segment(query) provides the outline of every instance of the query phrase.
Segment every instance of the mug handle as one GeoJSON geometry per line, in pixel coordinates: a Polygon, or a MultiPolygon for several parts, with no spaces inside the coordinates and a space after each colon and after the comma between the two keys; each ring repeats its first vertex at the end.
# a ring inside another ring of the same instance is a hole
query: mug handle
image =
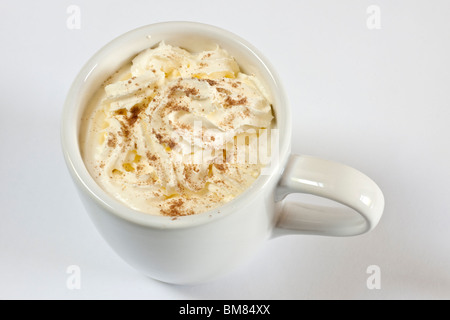
{"type": "Polygon", "coordinates": [[[338,163],[310,156],[290,155],[287,165],[276,190],[275,201],[281,201],[290,193],[305,193],[333,200],[346,206],[346,207],[333,208],[287,201],[283,205],[273,236],[277,236],[289,234],[306,234],[330,236],[354,236],[368,232],[376,227],[382,215],[384,207],[384,197],[379,187],[368,177],[354,168],[338,163]]]}

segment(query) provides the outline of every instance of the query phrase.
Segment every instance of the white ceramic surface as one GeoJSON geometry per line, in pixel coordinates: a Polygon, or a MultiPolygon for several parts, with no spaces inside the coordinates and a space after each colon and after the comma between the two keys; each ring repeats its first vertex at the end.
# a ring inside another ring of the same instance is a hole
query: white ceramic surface
{"type": "Polygon", "coordinates": [[[350,236],[367,232],[376,226],[383,212],[384,200],[381,191],[371,179],[356,170],[340,164],[311,157],[290,155],[291,119],[289,107],[279,79],[271,66],[255,48],[244,40],[226,31],[207,25],[188,22],[172,22],[151,25],[131,31],[110,42],[92,57],[77,76],[66,99],[62,124],[62,144],[67,165],[79,191],[82,200],[92,220],[102,235],[114,250],[133,267],[151,277],[165,282],[183,284],[203,282],[226,272],[252,255],[265,240],[275,235],[293,233],[350,236]],[[268,175],[261,176],[253,186],[238,198],[216,210],[197,215],[183,217],[173,220],[169,217],[147,215],[130,209],[108,195],[97,185],[84,166],[79,150],[78,141],[80,118],[87,101],[102,81],[122,64],[140,51],[162,41],[191,50],[201,50],[217,43],[230,52],[247,73],[255,73],[269,90],[273,98],[280,140],[277,164],[272,166],[268,175]],[[288,193],[307,193],[331,199],[346,205],[355,212],[308,206],[290,203],[284,204],[282,200],[288,193]]]}

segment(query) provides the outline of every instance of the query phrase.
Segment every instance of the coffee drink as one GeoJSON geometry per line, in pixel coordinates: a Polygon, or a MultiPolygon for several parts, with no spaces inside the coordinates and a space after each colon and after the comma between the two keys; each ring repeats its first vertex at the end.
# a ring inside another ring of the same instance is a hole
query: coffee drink
{"type": "Polygon", "coordinates": [[[80,139],[83,159],[90,173],[104,190],[133,209],[155,215],[181,216],[201,213],[215,208],[233,199],[251,186],[267,163],[258,156],[263,152],[259,141],[266,138],[275,121],[270,98],[260,81],[253,75],[244,73],[234,58],[217,45],[215,50],[192,52],[161,42],[157,46],[143,51],[107,79],[92,98],[83,116],[80,139]]]}

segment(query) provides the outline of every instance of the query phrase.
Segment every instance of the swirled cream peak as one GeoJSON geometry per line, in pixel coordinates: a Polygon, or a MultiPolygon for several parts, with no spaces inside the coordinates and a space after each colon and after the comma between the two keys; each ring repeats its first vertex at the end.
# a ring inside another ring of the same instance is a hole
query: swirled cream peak
{"type": "Polygon", "coordinates": [[[257,179],[264,164],[254,157],[256,150],[249,146],[256,146],[259,136],[269,130],[273,118],[271,103],[259,81],[253,76],[242,73],[236,61],[224,50],[218,47],[214,50],[192,53],[180,48],[161,43],[156,47],[145,50],[108,79],[92,100],[84,119],[84,131],[82,135],[83,157],[90,172],[105,190],[132,208],[148,213],[174,216],[195,214],[214,208],[231,200],[247,189],[257,179]]]}

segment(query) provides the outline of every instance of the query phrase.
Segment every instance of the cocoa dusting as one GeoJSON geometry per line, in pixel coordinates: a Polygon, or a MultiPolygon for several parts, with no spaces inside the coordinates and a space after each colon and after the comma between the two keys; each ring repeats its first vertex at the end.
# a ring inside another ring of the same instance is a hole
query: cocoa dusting
{"type": "Polygon", "coordinates": [[[146,108],[144,107],[146,106],[137,104],[130,109],[130,114],[127,119],[128,124],[130,127],[133,126],[138,119],[139,118],[139,114],[146,108]]]}
{"type": "Polygon", "coordinates": [[[115,73],[110,76],[103,82],[103,86],[105,87],[110,84],[111,84],[113,79],[115,75],[117,75],[119,71],[116,71],[115,73]]]}
{"type": "Polygon", "coordinates": [[[163,142],[163,138],[161,134],[155,132],[154,128],[152,131],[155,136],[158,140],[161,145],[163,142]]]}
{"type": "Polygon", "coordinates": [[[117,115],[126,116],[127,114],[127,109],[123,108],[122,108],[120,109],[119,109],[115,111],[115,115],[117,115]]]}
{"type": "Polygon", "coordinates": [[[207,83],[211,86],[215,86],[218,85],[218,82],[214,80],[208,79],[201,79],[203,80],[207,82],[209,82],[207,83]]]}
{"type": "Polygon", "coordinates": [[[160,133],[158,133],[153,129],[152,128],[152,132],[155,136],[158,141],[161,145],[165,145],[172,149],[176,146],[176,143],[172,140],[166,137],[165,139],[160,133]]]}
{"type": "Polygon", "coordinates": [[[247,103],[247,97],[244,97],[238,100],[233,99],[229,96],[227,96],[224,106],[225,108],[229,108],[236,105],[243,105],[247,103]]]}
{"type": "Polygon", "coordinates": [[[176,94],[178,91],[182,91],[183,87],[180,85],[175,85],[170,88],[169,95],[168,94],[169,99],[173,98],[176,94]]]}
{"type": "Polygon", "coordinates": [[[125,140],[129,140],[130,136],[130,130],[129,126],[127,126],[124,122],[120,121],[121,125],[121,132],[119,132],[119,136],[120,134],[125,140]]]}
{"type": "Polygon", "coordinates": [[[237,82],[231,82],[231,86],[234,88],[238,88],[241,83],[240,81],[235,81],[237,82]]]}
{"type": "Polygon", "coordinates": [[[233,121],[235,120],[236,116],[235,114],[232,114],[228,116],[224,121],[220,122],[220,125],[223,126],[228,127],[232,127],[233,125],[233,121]]]}
{"type": "Polygon", "coordinates": [[[188,130],[192,130],[192,127],[190,125],[180,122],[177,126],[181,129],[188,130]]]}
{"type": "Polygon", "coordinates": [[[214,165],[218,170],[222,171],[222,172],[226,170],[227,168],[225,164],[214,164],[214,165]]]}
{"type": "Polygon", "coordinates": [[[174,217],[178,216],[191,215],[195,213],[192,209],[186,210],[183,206],[184,202],[183,199],[172,199],[168,201],[167,202],[165,202],[169,204],[168,208],[161,208],[160,210],[161,214],[174,217]]]}
{"type": "Polygon", "coordinates": [[[192,95],[198,95],[199,93],[198,89],[194,88],[184,87],[182,85],[178,84],[170,88],[168,98],[169,96],[169,99],[175,98],[174,97],[178,92],[182,92],[188,97],[192,95]]]}
{"type": "Polygon", "coordinates": [[[202,60],[207,58],[211,57],[212,53],[209,53],[205,55],[201,58],[202,60]]]}
{"type": "Polygon", "coordinates": [[[111,132],[107,143],[108,147],[113,148],[115,148],[117,143],[117,137],[113,134],[111,132]]]}
{"type": "Polygon", "coordinates": [[[158,159],[156,155],[152,154],[151,152],[147,152],[146,154],[147,158],[151,161],[156,161],[158,159]]]}
{"type": "Polygon", "coordinates": [[[224,93],[228,95],[231,95],[231,92],[228,90],[224,88],[218,87],[217,86],[216,90],[221,93],[224,93]]]}
{"type": "Polygon", "coordinates": [[[186,106],[177,102],[178,101],[171,100],[167,103],[166,107],[168,110],[173,111],[181,111],[190,112],[190,109],[186,106]]]}
{"type": "Polygon", "coordinates": [[[188,96],[192,95],[198,95],[199,93],[198,89],[194,88],[185,88],[184,93],[185,91],[186,96],[190,97],[188,96]]]}
{"type": "Polygon", "coordinates": [[[187,182],[191,184],[192,183],[191,179],[193,172],[198,173],[200,172],[200,166],[195,164],[186,164],[183,169],[183,174],[187,182]]]}
{"type": "Polygon", "coordinates": [[[190,178],[191,178],[192,172],[189,167],[189,165],[186,165],[183,170],[183,174],[186,181],[189,182],[190,178]]]}

